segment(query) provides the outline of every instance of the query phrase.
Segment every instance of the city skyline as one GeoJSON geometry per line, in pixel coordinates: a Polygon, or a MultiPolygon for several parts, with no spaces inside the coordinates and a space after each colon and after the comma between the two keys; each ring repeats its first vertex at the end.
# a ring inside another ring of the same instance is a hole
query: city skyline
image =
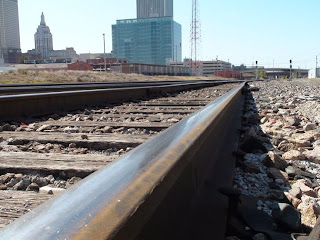
{"type": "MultiPolygon", "coordinates": [[[[313,0],[308,2],[308,5],[296,0],[288,2],[281,2],[273,0],[261,3],[250,0],[239,1],[231,0],[227,1],[203,0],[200,4],[202,31],[202,60],[217,59],[227,60],[236,65],[243,63],[250,67],[257,59],[260,65],[280,67],[289,66],[289,59],[293,59],[293,67],[310,68],[315,67],[315,55],[320,53],[317,46],[319,35],[313,28],[316,11],[320,6],[320,2],[313,0]],[[312,36],[308,37],[311,32],[312,36]]],[[[119,4],[108,4],[101,0],[96,0],[89,2],[64,1],[60,0],[52,1],[45,1],[35,0],[31,7],[26,1],[19,0],[21,44],[23,52],[33,48],[33,36],[34,32],[30,34],[39,23],[39,13],[44,12],[52,32],[55,36],[55,47],[61,49],[73,46],[79,53],[92,52],[103,52],[102,34],[106,32],[107,46],[107,52],[112,51],[111,28],[112,24],[115,24],[117,19],[126,19],[135,18],[136,12],[136,0],[124,0],[119,4]]],[[[183,57],[190,57],[189,44],[191,13],[191,1],[174,0],[174,19],[182,25],[183,57]]]]}

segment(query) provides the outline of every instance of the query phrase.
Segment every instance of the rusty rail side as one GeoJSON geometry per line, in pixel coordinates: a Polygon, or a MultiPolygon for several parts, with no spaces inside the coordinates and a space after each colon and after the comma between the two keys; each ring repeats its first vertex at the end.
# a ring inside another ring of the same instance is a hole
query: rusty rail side
{"type": "Polygon", "coordinates": [[[106,168],[99,170],[65,192],[30,212],[0,231],[0,239],[13,240],[21,240],[72,239],[76,240],[93,239],[184,239],[224,239],[224,234],[227,215],[228,204],[227,200],[217,192],[218,187],[232,184],[232,175],[235,163],[232,153],[237,147],[237,139],[243,100],[242,91],[245,84],[239,86],[184,120],[173,126],[125,155],[106,168]],[[194,238],[194,236],[200,236],[199,229],[205,233],[204,237],[194,238]]]}

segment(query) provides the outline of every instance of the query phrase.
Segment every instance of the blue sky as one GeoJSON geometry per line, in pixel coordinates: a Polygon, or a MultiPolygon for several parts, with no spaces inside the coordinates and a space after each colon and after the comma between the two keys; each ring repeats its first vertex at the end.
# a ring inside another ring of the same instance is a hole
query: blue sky
{"type": "MultiPolygon", "coordinates": [[[[202,59],[209,60],[218,58],[238,65],[242,63],[251,66],[257,59],[261,65],[272,67],[274,62],[274,67],[289,67],[289,58],[293,58],[293,67],[308,68],[315,67],[315,56],[320,53],[319,13],[320,5],[320,0],[199,0],[202,31],[202,59]]],[[[112,49],[111,25],[118,19],[136,18],[136,0],[19,0],[19,8],[21,43],[21,47],[23,51],[34,48],[34,34],[40,22],[41,11],[45,14],[47,24],[50,28],[53,35],[54,50],[63,49],[67,47],[74,47],[77,53],[96,52],[103,52],[103,42],[102,34],[106,32],[106,48],[109,53],[112,49]]],[[[174,19],[182,25],[183,52],[182,57],[190,57],[190,27],[192,0],[174,0],[174,19]]]]}

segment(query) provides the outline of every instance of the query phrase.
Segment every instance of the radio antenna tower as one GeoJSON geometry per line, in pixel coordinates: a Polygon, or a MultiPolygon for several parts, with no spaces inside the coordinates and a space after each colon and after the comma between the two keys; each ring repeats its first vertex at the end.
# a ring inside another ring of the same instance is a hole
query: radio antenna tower
{"type": "Polygon", "coordinates": [[[191,44],[191,61],[192,75],[197,76],[203,75],[202,74],[202,65],[199,58],[200,58],[201,44],[201,24],[199,14],[199,9],[198,0],[192,0],[192,16],[190,36],[191,44]]]}

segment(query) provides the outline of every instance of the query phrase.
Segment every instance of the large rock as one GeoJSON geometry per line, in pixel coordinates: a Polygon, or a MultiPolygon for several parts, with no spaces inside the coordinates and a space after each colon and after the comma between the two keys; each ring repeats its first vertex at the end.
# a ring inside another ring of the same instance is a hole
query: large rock
{"type": "Polygon", "coordinates": [[[285,170],[285,171],[292,180],[295,176],[295,175],[299,174],[297,173],[298,169],[297,168],[292,166],[288,166],[285,170]]]}
{"type": "Polygon", "coordinates": [[[244,161],[244,166],[246,171],[250,173],[260,173],[260,167],[257,165],[249,161],[244,161]]]}
{"type": "Polygon", "coordinates": [[[295,184],[300,184],[301,183],[311,188],[312,188],[312,181],[309,179],[300,179],[298,180],[297,180],[295,184]]]}
{"type": "Polygon", "coordinates": [[[287,182],[289,179],[289,177],[287,173],[275,168],[269,168],[268,167],[267,172],[268,177],[269,177],[275,180],[280,179],[284,181],[285,182],[287,182]]]}
{"type": "Polygon", "coordinates": [[[6,124],[2,126],[2,131],[15,131],[17,127],[14,125],[6,124]]]}
{"type": "Polygon", "coordinates": [[[53,175],[47,175],[49,176],[45,177],[46,180],[52,184],[54,183],[55,179],[53,175]]]}
{"type": "Polygon", "coordinates": [[[266,124],[264,123],[268,122],[268,117],[265,117],[261,118],[260,123],[262,124],[266,124]]]}
{"type": "Polygon", "coordinates": [[[320,147],[320,140],[318,140],[314,142],[313,145],[315,148],[318,147],[320,147]]]}
{"type": "MultiPolygon", "coordinates": [[[[290,179],[308,179],[306,178],[314,179],[316,178],[316,174],[311,173],[307,171],[301,170],[305,168],[300,168],[298,164],[295,164],[295,162],[292,162],[293,166],[288,166],[285,170],[288,175],[289,175],[290,179]]],[[[315,182],[315,184],[319,184],[317,183],[315,182]]],[[[317,186],[312,185],[315,187],[317,186]]]]}
{"type": "Polygon", "coordinates": [[[312,184],[310,188],[310,185],[305,181],[304,180],[306,179],[302,179],[302,181],[298,180],[297,182],[292,185],[292,189],[297,188],[299,188],[301,191],[301,198],[304,194],[305,195],[316,198],[317,197],[318,197],[314,190],[313,191],[312,184]]]}
{"type": "Polygon", "coordinates": [[[67,127],[63,129],[63,132],[66,133],[79,133],[79,128],[77,127],[73,127],[69,126],[71,127],[67,127]]]}
{"type": "Polygon", "coordinates": [[[255,153],[260,151],[262,152],[266,152],[267,150],[265,146],[263,145],[259,139],[253,137],[249,137],[248,139],[244,141],[244,142],[241,146],[241,150],[248,153],[255,153]]]}
{"type": "Polygon", "coordinates": [[[300,148],[311,147],[311,142],[307,140],[293,139],[291,139],[288,141],[294,144],[296,148],[300,148]]]}
{"type": "Polygon", "coordinates": [[[297,150],[292,150],[290,151],[289,151],[283,154],[282,157],[286,160],[305,160],[305,155],[299,151],[297,150]]]}
{"type": "Polygon", "coordinates": [[[305,140],[313,142],[314,141],[320,140],[320,132],[315,131],[317,130],[311,130],[313,131],[309,131],[302,134],[300,133],[294,134],[293,133],[292,138],[301,140],[305,140]]]}
{"type": "Polygon", "coordinates": [[[299,125],[301,121],[299,118],[295,117],[285,117],[285,120],[288,125],[293,126],[299,126],[299,125]]]}
{"type": "Polygon", "coordinates": [[[294,208],[290,205],[285,203],[277,203],[275,202],[272,206],[272,215],[275,220],[279,223],[279,225],[293,231],[299,231],[301,227],[301,220],[299,212],[294,208]]]}
{"type": "Polygon", "coordinates": [[[302,201],[296,197],[295,197],[289,193],[288,192],[284,192],[285,197],[287,198],[289,202],[292,202],[290,203],[294,206],[293,207],[297,208],[301,203],[302,201]]]}
{"type": "Polygon", "coordinates": [[[10,188],[14,186],[19,182],[20,182],[20,179],[14,178],[13,178],[5,185],[10,188]]]}
{"type": "Polygon", "coordinates": [[[320,187],[316,187],[314,190],[318,197],[320,197],[320,187]]]}
{"type": "Polygon", "coordinates": [[[296,198],[301,199],[302,195],[302,192],[300,188],[298,187],[293,187],[293,188],[289,190],[289,192],[292,196],[296,198]]]}
{"type": "Polygon", "coordinates": [[[266,154],[262,155],[262,161],[265,166],[270,167],[274,167],[284,171],[288,165],[288,163],[281,157],[275,153],[271,151],[269,151],[268,154],[266,154]]]}
{"type": "Polygon", "coordinates": [[[307,124],[303,127],[304,131],[308,131],[315,130],[317,129],[317,125],[313,123],[309,123],[307,124]]]}
{"type": "Polygon", "coordinates": [[[47,185],[51,182],[45,178],[37,176],[35,176],[31,178],[32,183],[34,183],[38,185],[40,187],[46,186],[47,185]]]}
{"type": "Polygon", "coordinates": [[[312,203],[307,204],[305,203],[301,203],[297,208],[298,210],[301,214],[301,220],[302,224],[303,224],[308,227],[313,228],[316,224],[317,220],[317,216],[315,210],[315,209],[312,203]]]}
{"type": "Polygon", "coordinates": [[[36,183],[32,183],[27,187],[26,191],[30,191],[39,192],[39,187],[36,183]]]}
{"type": "Polygon", "coordinates": [[[318,203],[320,200],[320,198],[316,198],[305,195],[303,195],[301,199],[302,202],[307,204],[311,203],[315,205],[314,206],[317,210],[317,215],[319,215],[320,213],[320,207],[318,203]]]}
{"type": "Polygon", "coordinates": [[[13,186],[14,191],[15,190],[19,190],[22,191],[26,190],[27,187],[31,184],[31,180],[27,179],[24,179],[22,180],[13,186]]]}
{"type": "Polygon", "coordinates": [[[0,183],[6,183],[10,181],[11,179],[15,177],[15,174],[13,173],[7,173],[7,174],[0,176],[0,183]]]}
{"type": "Polygon", "coordinates": [[[309,151],[305,151],[304,154],[306,158],[310,161],[317,163],[320,163],[320,147],[318,146],[316,146],[313,150],[309,151]]]}
{"type": "Polygon", "coordinates": [[[36,130],[38,132],[42,132],[46,130],[51,130],[53,126],[49,125],[44,125],[40,127],[36,130]]]}
{"type": "Polygon", "coordinates": [[[285,152],[287,152],[295,149],[295,145],[294,144],[287,141],[288,140],[283,140],[285,141],[280,142],[277,147],[278,150],[285,152]]]}

